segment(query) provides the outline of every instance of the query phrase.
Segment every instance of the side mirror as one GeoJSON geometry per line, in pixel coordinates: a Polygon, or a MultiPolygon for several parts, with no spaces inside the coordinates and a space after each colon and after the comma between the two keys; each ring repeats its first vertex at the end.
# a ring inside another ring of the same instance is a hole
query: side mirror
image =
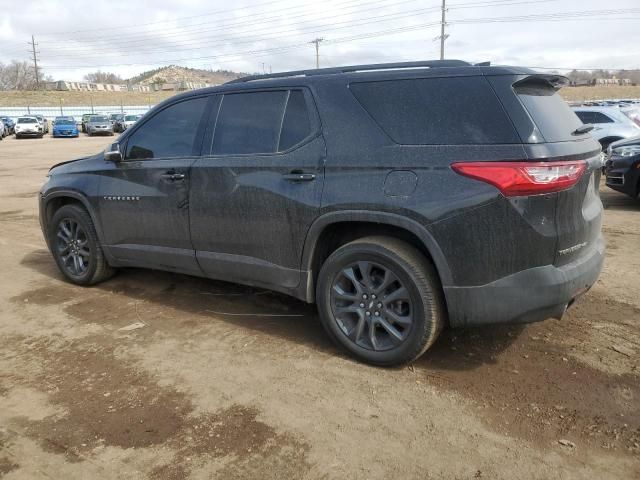
{"type": "Polygon", "coordinates": [[[120,150],[120,146],[118,142],[114,142],[109,146],[105,149],[104,154],[105,161],[110,161],[115,163],[119,163],[123,160],[123,156],[120,150]]]}

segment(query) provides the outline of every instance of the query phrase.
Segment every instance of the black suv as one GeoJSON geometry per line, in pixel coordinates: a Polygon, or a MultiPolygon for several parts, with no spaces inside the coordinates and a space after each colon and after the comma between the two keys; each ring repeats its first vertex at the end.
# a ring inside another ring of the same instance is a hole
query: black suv
{"type": "Polygon", "coordinates": [[[605,166],[606,180],[606,185],[615,190],[640,200],[640,137],[630,138],[612,143],[608,148],[608,159],[605,166]]]}
{"type": "Polygon", "coordinates": [[[378,365],[392,365],[413,360],[433,344],[443,327],[512,322],[531,322],[561,316],[567,307],[597,280],[605,254],[601,233],[600,146],[556,92],[567,79],[522,68],[475,65],[453,60],[344,67],[248,77],[217,87],[180,94],[156,106],[103,153],[53,167],[40,195],[40,218],[45,238],[62,273],[75,284],[90,285],[107,279],[117,267],[147,267],[266,287],[318,305],[321,321],[331,337],[357,358],[378,365]]]}

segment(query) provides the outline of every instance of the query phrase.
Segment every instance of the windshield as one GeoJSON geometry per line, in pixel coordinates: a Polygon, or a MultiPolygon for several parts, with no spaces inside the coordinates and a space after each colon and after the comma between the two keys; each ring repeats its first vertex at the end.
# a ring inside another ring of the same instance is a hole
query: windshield
{"type": "Polygon", "coordinates": [[[57,119],[55,123],[57,124],[55,125],[73,125],[76,123],[68,119],[57,119]]]}
{"type": "Polygon", "coordinates": [[[93,123],[100,122],[105,122],[108,120],[107,117],[103,116],[95,116],[90,118],[90,122],[95,122],[93,123]]]}
{"type": "Polygon", "coordinates": [[[125,118],[126,121],[133,121],[137,120],[138,117],[135,115],[127,115],[125,118]]]}
{"type": "Polygon", "coordinates": [[[18,118],[18,123],[27,123],[31,124],[34,123],[38,123],[37,119],[36,118],[24,117],[20,117],[22,118],[18,118]]]}
{"type": "Polygon", "coordinates": [[[120,114],[111,114],[110,117],[111,120],[117,120],[122,118],[122,115],[120,114]]]}

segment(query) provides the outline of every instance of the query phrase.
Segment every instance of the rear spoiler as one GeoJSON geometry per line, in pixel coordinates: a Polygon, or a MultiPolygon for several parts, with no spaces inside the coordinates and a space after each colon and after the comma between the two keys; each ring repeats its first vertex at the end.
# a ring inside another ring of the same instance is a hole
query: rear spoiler
{"type": "Polygon", "coordinates": [[[558,90],[570,83],[569,79],[565,76],[549,74],[532,74],[514,83],[513,87],[525,86],[546,85],[550,86],[556,90],[558,90]]]}

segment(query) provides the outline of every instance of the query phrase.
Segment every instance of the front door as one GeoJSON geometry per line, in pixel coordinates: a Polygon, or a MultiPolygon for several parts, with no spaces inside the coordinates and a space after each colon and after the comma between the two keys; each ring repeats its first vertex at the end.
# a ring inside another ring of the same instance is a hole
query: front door
{"type": "Polygon", "coordinates": [[[197,97],[172,104],[142,121],[123,141],[121,148],[125,151],[123,161],[118,163],[107,163],[101,179],[99,196],[101,221],[106,250],[122,265],[149,267],[188,273],[199,273],[189,231],[189,200],[190,168],[199,156],[204,130],[203,118],[209,97],[197,97]]]}
{"type": "Polygon", "coordinates": [[[246,92],[221,95],[213,106],[209,124],[215,126],[206,134],[203,155],[192,168],[191,191],[191,229],[192,241],[200,266],[208,276],[253,285],[263,285],[285,290],[295,288],[300,281],[300,262],[306,233],[319,212],[322,191],[325,148],[311,94],[306,89],[291,89],[246,92]]]}

